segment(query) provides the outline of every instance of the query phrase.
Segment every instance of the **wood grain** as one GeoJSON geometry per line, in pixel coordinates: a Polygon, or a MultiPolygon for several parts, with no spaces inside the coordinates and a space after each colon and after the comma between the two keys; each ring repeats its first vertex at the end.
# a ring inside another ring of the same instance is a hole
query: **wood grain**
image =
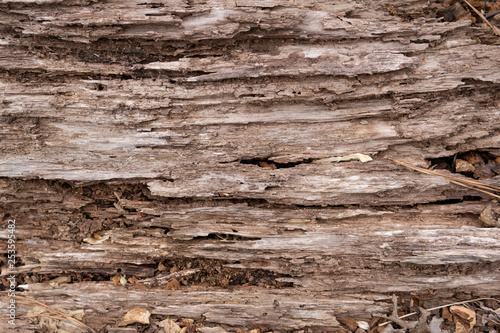
{"type": "MultiPolygon", "coordinates": [[[[29,288],[19,293],[64,310],[85,309],[84,323],[102,333],[116,326],[124,314],[135,306],[149,309],[155,322],[170,316],[204,318],[208,326],[226,325],[226,329],[266,327],[283,331],[310,329],[334,331],[343,315],[369,321],[372,313],[388,311],[392,292],[404,297],[415,293],[426,303],[452,301],[465,296],[499,296],[499,228],[485,228],[477,218],[489,204],[498,215],[498,205],[482,194],[456,186],[443,178],[417,173],[388,161],[393,158],[427,168],[435,158],[451,158],[458,153],[475,150],[500,156],[500,124],[498,39],[467,21],[445,22],[437,17],[438,4],[422,1],[393,1],[390,11],[384,2],[266,0],[252,1],[170,1],[4,0],[0,5],[0,201],[2,226],[15,217],[17,225],[18,283],[29,288]],[[147,279],[159,274],[159,263],[200,270],[192,279],[185,279],[180,290],[168,290],[161,286],[114,286],[110,280],[115,274],[147,279]],[[356,153],[368,154],[374,161],[315,164],[316,160],[356,153]],[[72,283],[54,285],[46,281],[67,274],[72,283]],[[96,234],[110,238],[97,245],[83,241],[96,234]],[[246,282],[227,282],[224,275],[245,276],[246,282]]],[[[18,332],[32,332],[37,325],[18,319],[18,332]]],[[[2,291],[7,287],[5,262],[2,258],[2,291]]],[[[0,230],[0,239],[7,241],[6,227],[0,230]]],[[[499,176],[484,181],[498,185],[499,176]]],[[[0,304],[4,309],[8,298],[1,297],[0,304]]]]}

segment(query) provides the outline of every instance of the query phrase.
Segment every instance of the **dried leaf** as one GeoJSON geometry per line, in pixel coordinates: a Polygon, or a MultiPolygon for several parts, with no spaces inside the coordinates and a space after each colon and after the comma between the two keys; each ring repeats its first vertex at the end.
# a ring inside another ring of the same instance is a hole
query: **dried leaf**
{"type": "Polygon", "coordinates": [[[176,290],[180,289],[180,284],[178,280],[177,279],[173,279],[167,283],[166,288],[166,289],[171,290],[176,290]]]}
{"type": "Polygon", "coordinates": [[[132,323],[136,323],[149,324],[149,319],[151,315],[151,314],[147,309],[143,308],[134,308],[125,314],[122,319],[118,326],[124,326],[128,325],[132,323]]]}
{"type": "Polygon", "coordinates": [[[120,282],[120,276],[116,275],[117,276],[113,276],[111,280],[112,280],[113,283],[116,287],[120,282]]]}
{"type": "Polygon", "coordinates": [[[337,157],[333,157],[322,159],[317,160],[312,163],[321,163],[338,162],[354,160],[358,160],[364,163],[367,162],[374,160],[369,156],[364,154],[358,153],[354,154],[352,154],[344,156],[337,157]]]}
{"type": "Polygon", "coordinates": [[[133,276],[129,278],[128,281],[129,283],[133,285],[138,284],[139,280],[134,276],[133,276]]]}

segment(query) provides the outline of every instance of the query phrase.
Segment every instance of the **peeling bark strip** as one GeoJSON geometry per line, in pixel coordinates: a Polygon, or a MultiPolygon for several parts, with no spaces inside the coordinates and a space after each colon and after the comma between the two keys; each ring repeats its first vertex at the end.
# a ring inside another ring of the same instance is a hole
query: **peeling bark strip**
{"type": "MultiPolygon", "coordinates": [[[[55,0],[4,0],[0,5],[0,201],[2,221],[16,218],[19,293],[64,311],[85,309],[84,323],[101,333],[115,326],[131,308],[147,308],[154,324],[170,316],[203,319],[206,325],[253,328],[263,325],[274,330],[337,329],[342,315],[368,321],[373,313],[387,312],[391,293],[417,293],[422,302],[448,302],[464,296],[499,297],[500,228],[485,228],[479,217],[489,205],[488,216],[497,217],[500,209],[484,195],[452,184],[444,178],[417,173],[393,164],[386,157],[425,167],[441,167],[438,159],[452,161],[470,151],[486,152],[493,162],[500,156],[500,79],[499,40],[489,32],[471,26],[469,21],[444,22],[433,16],[439,5],[425,1],[393,1],[389,11],[383,2],[260,0],[215,1],[55,0]],[[321,160],[359,153],[374,158],[369,162],[316,163],[321,160]],[[179,271],[181,290],[169,290],[162,281],[179,271]]],[[[31,332],[39,326],[19,318],[17,332],[31,332]]],[[[5,261],[2,257],[1,290],[7,289],[5,261]]],[[[498,185],[499,175],[483,182],[498,185]]],[[[6,226],[0,230],[0,239],[7,240],[6,226]]],[[[6,308],[8,300],[0,298],[0,307],[6,308]]],[[[437,171],[452,175],[453,168],[437,171]]],[[[19,316],[30,309],[18,308],[19,316]]]]}

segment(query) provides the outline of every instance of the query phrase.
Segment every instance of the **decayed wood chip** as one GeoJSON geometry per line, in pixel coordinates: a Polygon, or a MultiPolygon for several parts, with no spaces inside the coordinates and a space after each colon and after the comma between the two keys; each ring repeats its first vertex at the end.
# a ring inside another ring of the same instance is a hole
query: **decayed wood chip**
{"type": "Polygon", "coordinates": [[[476,316],[475,311],[467,308],[463,306],[451,306],[450,311],[454,316],[453,318],[455,323],[456,333],[467,333],[472,330],[476,323],[476,316]]]}
{"type": "Polygon", "coordinates": [[[94,233],[92,237],[90,237],[83,239],[83,241],[88,243],[94,245],[102,243],[111,237],[106,232],[104,235],[100,235],[96,233],[94,233]]]}
{"type": "Polygon", "coordinates": [[[489,204],[482,212],[479,217],[479,219],[483,224],[484,226],[491,227],[496,227],[500,226],[500,221],[498,221],[495,215],[492,210],[492,208],[489,204]]]}
{"type": "Polygon", "coordinates": [[[321,163],[338,162],[354,160],[358,160],[364,163],[364,162],[368,162],[374,160],[369,156],[364,154],[358,153],[354,154],[343,156],[326,158],[313,161],[313,163],[321,163]]]}
{"type": "Polygon", "coordinates": [[[111,279],[114,285],[117,286],[120,282],[120,276],[116,275],[115,277],[114,275],[111,279]]]}
{"type": "Polygon", "coordinates": [[[132,323],[136,323],[149,324],[149,319],[151,315],[151,314],[147,309],[143,308],[134,308],[125,314],[122,319],[118,326],[124,326],[128,325],[132,323]]]}
{"type": "Polygon", "coordinates": [[[159,326],[164,328],[165,333],[179,333],[181,329],[182,328],[173,321],[174,320],[169,319],[165,319],[158,324],[159,326]]]}

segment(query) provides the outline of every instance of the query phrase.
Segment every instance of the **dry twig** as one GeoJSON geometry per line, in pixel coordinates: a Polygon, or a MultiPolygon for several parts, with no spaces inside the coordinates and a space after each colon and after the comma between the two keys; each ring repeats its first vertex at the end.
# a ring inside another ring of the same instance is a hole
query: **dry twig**
{"type": "Polygon", "coordinates": [[[493,25],[474,7],[466,0],[462,0],[473,10],[474,10],[477,15],[493,30],[494,34],[500,37],[500,29],[493,25]]]}
{"type": "Polygon", "coordinates": [[[492,185],[485,184],[480,182],[464,179],[459,178],[442,174],[434,171],[419,167],[414,166],[407,163],[396,160],[391,160],[393,162],[419,172],[428,174],[442,177],[449,180],[452,183],[464,187],[478,191],[489,195],[494,197],[500,199],[500,195],[491,192],[500,192],[500,187],[492,185]]]}

